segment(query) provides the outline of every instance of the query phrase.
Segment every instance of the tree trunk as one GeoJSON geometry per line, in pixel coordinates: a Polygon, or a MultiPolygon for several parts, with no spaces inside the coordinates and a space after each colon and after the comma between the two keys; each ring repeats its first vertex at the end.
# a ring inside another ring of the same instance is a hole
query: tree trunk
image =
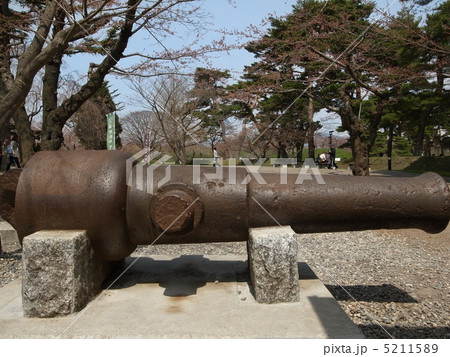
{"type": "Polygon", "coordinates": [[[15,118],[15,123],[19,138],[21,150],[21,158],[23,165],[34,155],[35,151],[35,140],[34,135],[31,129],[29,118],[24,106],[22,106],[16,111],[15,118]]]}
{"type": "Polygon", "coordinates": [[[67,120],[65,116],[61,117],[62,116],[50,115],[58,108],[57,95],[61,64],[62,54],[59,54],[46,66],[43,81],[42,97],[43,105],[42,131],[41,134],[41,146],[43,150],[59,150],[63,142],[62,128],[67,120]]]}
{"type": "MultiPolygon", "coordinates": [[[[0,34],[0,99],[7,93],[7,87],[13,83],[14,78],[11,72],[11,62],[9,54],[10,46],[10,38],[8,34],[9,27],[3,29],[0,34]]],[[[1,13],[2,16],[5,20],[12,15],[11,14],[9,8],[9,1],[1,1],[1,13]]],[[[2,128],[0,124],[0,132],[2,128]]]]}
{"type": "Polygon", "coordinates": [[[43,80],[42,98],[43,106],[42,131],[41,136],[42,150],[59,150],[63,141],[63,137],[62,133],[58,133],[56,129],[61,127],[61,131],[63,126],[61,126],[60,116],[50,115],[58,107],[57,98],[58,86],[60,74],[60,70],[62,57],[62,53],[59,54],[51,61],[46,65],[43,80]]]}
{"type": "MultiPolygon", "coordinates": [[[[136,13],[135,0],[128,0],[129,7],[126,16],[126,20],[121,29],[119,37],[110,51],[109,55],[105,57],[95,71],[91,73],[87,82],[81,87],[79,91],[66,100],[60,105],[49,113],[46,118],[47,123],[47,127],[43,136],[42,147],[43,150],[58,150],[61,148],[63,141],[62,129],[69,118],[90,98],[100,89],[103,84],[104,78],[123,56],[123,54],[128,44],[129,39],[133,34],[132,30],[136,13]]],[[[62,30],[58,35],[63,32],[62,30]]]]}
{"type": "Polygon", "coordinates": [[[12,84],[8,88],[7,93],[0,98],[0,129],[6,125],[15,114],[16,110],[24,103],[26,97],[31,87],[36,74],[57,51],[61,44],[70,41],[73,31],[78,25],[74,24],[58,37],[53,39],[44,49],[42,49],[52,24],[52,22],[57,6],[56,2],[52,1],[47,1],[44,12],[40,18],[37,28],[35,36],[28,47],[23,54],[19,57],[17,67],[17,75],[12,84]]]}
{"type": "Polygon", "coordinates": [[[223,144],[222,149],[221,149],[225,156],[226,157],[231,157],[231,153],[230,155],[231,150],[230,145],[230,141],[228,138],[226,130],[226,125],[225,120],[221,119],[218,120],[220,127],[220,136],[222,140],[223,144]]]}
{"type": "MultiPolygon", "coordinates": [[[[62,144],[62,135],[58,135],[53,129],[61,126],[59,118],[55,116],[49,116],[58,106],[58,89],[64,48],[60,51],[46,64],[43,78],[42,95],[43,113],[41,139],[41,147],[45,150],[58,150],[62,144]]],[[[61,9],[58,9],[55,17],[56,21],[53,30],[53,36],[56,36],[58,32],[62,31],[64,27],[65,12],[61,9]]]]}
{"type": "Polygon", "coordinates": [[[296,157],[297,161],[298,164],[302,162],[303,162],[303,156],[302,156],[304,145],[304,141],[299,141],[295,143],[297,144],[296,145],[297,155],[296,157]]]}
{"type": "Polygon", "coordinates": [[[287,158],[289,157],[286,150],[286,145],[280,141],[279,140],[278,147],[278,153],[277,157],[280,158],[287,158]]]}
{"type": "MultiPolygon", "coordinates": [[[[175,155],[177,160],[181,165],[185,166],[187,162],[186,155],[186,146],[183,144],[177,143],[176,141],[175,145],[172,146],[172,149],[175,155]]],[[[184,138],[184,143],[186,140],[186,138],[184,138]]]]}
{"type": "Polygon", "coordinates": [[[354,164],[352,172],[354,176],[369,176],[370,173],[369,168],[369,159],[367,151],[367,146],[363,139],[362,135],[354,135],[353,140],[352,151],[354,162],[354,164]]]}
{"type": "Polygon", "coordinates": [[[308,134],[307,132],[308,138],[308,157],[314,159],[315,159],[315,151],[314,134],[315,130],[314,129],[314,123],[313,119],[314,113],[313,99],[309,96],[308,107],[308,134]]]}
{"type": "Polygon", "coordinates": [[[58,151],[61,147],[63,143],[64,139],[62,130],[64,126],[57,122],[52,122],[51,126],[47,126],[46,133],[47,137],[41,143],[41,149],[47,151],[58,151]]]}
{"type": "MultiPolygon", "coordinates": [[[[352,104],[352,98],[347,89],[347,85],[343,85],[338,91],[343,102],[343,105],[338,112],[341,118],[343,128],[349,132],[353,158],[354,162],[353,169],[352,171],[354,176],[369,176],[370,174],[369,168],[368,141],[365,135],[365,130],[359,116],[354,114],[352,104]]],[[[351,85],[351,82],[347,83],[351,85]]]]}
{"type": "Polygon", "coordinates": [[[444,87],[445,80],[444,67],[444,59],[442,55],[438,55],[437,66],[436,72],[437,86],[436,91],[438,94],[442,94],[444,87]]]}
{"type": "Polygon", "coordinates": [[[438,130],[439,143],[440,149],[440,156],[444,156],[444,144],[442,139],[443,137],[442,133],[442,129],[441,125],[439,125],[438,130]]]}
{"type": "Polygon", "coordinates": [[[239,159],[240,155],[240,153],[244,144],[245,140],[247,136],[247,123],[249,119],[245,118],[242,121],[241,131],[238,136],[237,141],[235,157],[237,159],[239,159]]]}
{"type": "Polygon", "coordinates": [[[423,147],[425,135],[425,119],[423,115],[420,118],[419,124],[417,128],[417,134],[415,140],[416,141],[414,147],[414,155],[417,156],[422,156],[423,152],[423,147]]]}
{"type": "Polygon", "coordinates": [[[387,148],[388,166],[388,170],[391,171],[392,169],[392,159],[393,143],[394,129],[394,125],[391,123],[390,122],[388,136],[389,134],[387,148]]]}

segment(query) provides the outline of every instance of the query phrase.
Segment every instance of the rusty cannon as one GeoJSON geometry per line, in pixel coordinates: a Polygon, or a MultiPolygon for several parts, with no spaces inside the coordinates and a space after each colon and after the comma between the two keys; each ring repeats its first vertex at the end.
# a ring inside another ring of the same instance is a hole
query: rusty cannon
{"type": "Polygon", "coordinates": [[[137,245],[146,244],[194,243],[244,241],[248,239],[248,228],[282,225],[289,225],[297,232],[325,232],[388,228],[419,228],[429,232],[438,232],[446,228],[450,217],[450,195],[448,185],[438,174],[428,173],[412,178],[358,177],[345,176],[300,174],[251,173],[244,167],[219,168],[202,166],[141,165],[128,153],[109,151],[78,151],[74,152],[40,152],[28,162],[19,179],[16,193],[14,214],[12,222],[21,238],[40,230],[86,230],[94,250],[103,261],[118,261],[133,252],[137,245]]]}

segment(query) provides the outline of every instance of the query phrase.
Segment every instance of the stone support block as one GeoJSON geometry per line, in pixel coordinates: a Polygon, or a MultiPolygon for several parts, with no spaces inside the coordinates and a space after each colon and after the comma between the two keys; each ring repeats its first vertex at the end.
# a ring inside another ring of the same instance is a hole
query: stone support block
{"type": "Polygon", "coordinates": [[[251,277],[253,287],[256,301],[260,303],[272,303],[295,302],[300,300],[299,278],[298,267],[298,244],[295,238],[295,232],[288,226],[283,227],[275,227],[253,228],[249,230],[248,252],[251,277]]]}
{"type": "Polygon", "coordinates": [[[25,317],[45,317],[62,316],[74,313],[83,309],[90,300],[100,291],[102,283],[109,273],[108,264],[97,259],[91,247],[90,242],[85,231],[66,231],[40,231],[23,238],[23,266],[22,303],[25,317]]]}

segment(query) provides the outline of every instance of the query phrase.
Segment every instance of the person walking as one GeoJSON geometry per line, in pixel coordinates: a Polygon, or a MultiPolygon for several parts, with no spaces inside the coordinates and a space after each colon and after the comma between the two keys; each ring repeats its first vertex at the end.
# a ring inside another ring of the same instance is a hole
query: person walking
{"type": "Polygon", "coordinates": [[[329,153],[330,157],[330,163],[328,167],[330,169],[337,169],[338,167],[335,162],[336,156],[336,150],[334,146],[335,145],[330,145],[330,149],[329,153]]]}
{"type": "Polygon", "coordinates": [[[19,144],[16,137],[12,135],[11,140],[9,145],[10,151],[10,156],[8,165],[6,169],[6,171],[8,171],[12,165],[13,164],[14,164],[16,168],[21,168],[20,162],[19,159],[19,144]]]}
{"type": "Polygon", "coordinates": [[[219,159],[219,155],[218,155],[216,147],[213,147],[213,152],[214,162],[214,166],[218,166],[221,167],[221,165],[218,161],[219,159]]]}

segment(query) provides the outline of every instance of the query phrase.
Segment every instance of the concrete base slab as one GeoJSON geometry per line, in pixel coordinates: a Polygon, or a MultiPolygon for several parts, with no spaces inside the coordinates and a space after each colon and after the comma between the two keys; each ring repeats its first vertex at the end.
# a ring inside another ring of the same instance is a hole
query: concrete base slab
{"type": "Polygon", "coordinates": [[[0,217],[0,246],[2,251],[7,252],[11,252],[16,250],[21,247],[16,230],[6,221],[0,217]]]}
{"type": "Polygon", "coordinates": [[[325,287],[304,262],[299,263],[301,297],[299,302],[266,305],[257,303],[253,297],[249,283],[246,256],[195,256],[157,256],[127,259],[128,270],[110,288],[105,290],[82,311],[76,315],[43,319],[23,317],[20,293],[21,283],[19,279],[0,289],[0,338],[51,338],[55,337],[70,338],[363,338],[361,331],[352,322],[325,287]]]}

